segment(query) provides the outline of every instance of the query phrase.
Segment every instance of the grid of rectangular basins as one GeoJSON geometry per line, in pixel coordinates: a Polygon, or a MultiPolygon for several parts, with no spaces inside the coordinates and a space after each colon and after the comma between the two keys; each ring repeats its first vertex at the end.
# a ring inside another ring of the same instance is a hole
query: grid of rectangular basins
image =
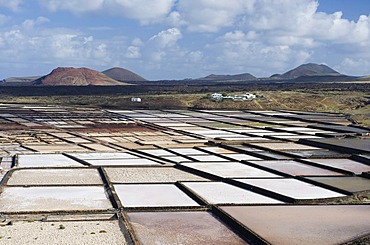
{"type": "Polygon", "coordinates": [[[36,240],[42,244],[55,243],[85,243],[98,242],[105,244],[231,244],[277,243],[284,244],[297,240],[301,244],[336,244],[358,239],[370,233],[369,203],[339,205],[335,203],[349,203],[359,195],[370,192],[370,166],[369,159],[370,149],[352,153],[350,145],[347,150],[336,150],[335,145],[324,147],[320,143],[320,139],[344,140],[349,136],[360,141],[369,141],[366,135],[370,131],[362,128],[350,126],[343,116],[338,114],[309,113],[289,111],[189,111],[131,110],[99,111],[70,108],[25,107],[19,108],[14,105],[0,108],[0,119],[17,124],[38,123],[49,127],[36,129],[32,128],[0,131],[0,153],[1,175],[0,213],[4,219],[0,231],[0,242],[5,241],[10,244],[29,243],[36,240]],[[65,119],[70,127],[60,127],[55,115],[65,115],[69,112],[74,118],[65,119]],[[101,128],[102,121],[118,121],[124,119],[125,126],[101,128]],[[99,121],[99,129],[90,126],[99,121]],[[25,237],[26,231],[33,235],[25,237]],[[336,127],[328,128],[329,123],[336,127]],[[352,229],[345,229],[349,224],[352,229]]]}

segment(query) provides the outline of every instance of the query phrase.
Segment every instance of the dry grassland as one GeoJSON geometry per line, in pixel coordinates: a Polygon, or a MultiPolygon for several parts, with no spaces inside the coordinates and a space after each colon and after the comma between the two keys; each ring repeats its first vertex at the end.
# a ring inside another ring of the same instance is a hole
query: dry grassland
{"type": "MultiPolygon", "coordinates": [[[[343,113],[349,115],[361,125],[368,127],[370,126],[370,96],[367,92],[351,91],[249,91],[245,91],[249,93],[254,93],[260,96],[258,100],[241,102],[231,101],[216,102],[209,100],[209,94],[200,93],[190,94],[172,94],[150,95],[134,95],[142,98],[142,103],[134,103],[129,100],[133,96],[121,95],[113,95],[115,96],[101,95],[65,96],[7,96],[5,95],[0,98],[0,102],[13,103],[24,103],[50,105],[62,105],[85,106],[109,108],[120,108],[133,109],[137,108],[156,109],[177,109],[188,108],[211,109],[268,110],[295,110],[325,112],[343,113]]],[[[227,93],[230,94],[242,94],[242,91],[237,93],[227,93]]]]}

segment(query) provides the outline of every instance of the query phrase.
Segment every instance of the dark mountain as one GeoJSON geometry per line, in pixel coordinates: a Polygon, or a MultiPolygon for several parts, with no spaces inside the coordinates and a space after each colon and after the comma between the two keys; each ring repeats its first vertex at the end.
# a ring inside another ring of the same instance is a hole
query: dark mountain
{"type": "Polygon", "coordinates": [[[206,76],[207,77],[196,79],[199,80],[218,81],[238,80],[254,80],[257,78],[249,73],[242,73],[244,74],[228,75],[217,75],[213,74],[206,76]]]}
{"type": "Polygon", "coordinates": [[[38,79],[32,82],[33,85],[58,86],[83,86],[92,85],[97,86],[101,85],[103,86],[124,85],[129,85],[129,84],[117,81],[109,77],[102,73],[86,68],[70,68],[72,67],[64,68],[59,68],[61,67],[55,69],[49,74],[38,79]]]}
{"type": "Polygon", "coordinates": [[[308,83],[324,83],[343,82],[352,82],[357,80],[359,78],[357,77],[349,76],[340,74],[338,75],[315,75],[301,76],[294,79],[286,80],[283,81],[288,82],[292,82],[297,83],[301,82],[308,83]]]}
{"type": "Polygon", "coordinates": [[[269,77],[271,78],[278,78],[282,75],[280,74],[274,74],[269,77]]]}
{"type": "Polygon", "coordinates": [[[307,63],[309,64],[304,64],[297,67],[279,76],[275,75],[274,74],[274,78],[291,79],[292,79],[303,76],[326,76],[330,75],[331,76],[336,76],[341,74],[326,65],[321,64],[307,63]]]}
{"type": "Polygon", "coordinates": [[[146,79],[133,72],[123,68],[115,67],[101,72],[111,78],[116,80],[119,81],[129,82],[140,81],[147,81],[146,79]]]}

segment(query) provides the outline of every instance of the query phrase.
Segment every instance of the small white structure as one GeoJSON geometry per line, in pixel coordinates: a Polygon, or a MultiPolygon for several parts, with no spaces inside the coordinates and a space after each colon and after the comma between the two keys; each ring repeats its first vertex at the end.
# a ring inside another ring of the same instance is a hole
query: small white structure
{"type": "Polygon", "coordinates": [[[252,94],[248,93],[250,94],[247,94],[241,95],[245,97],[245,99],[250,100],[256,99],[258,97],[256,95],[252,94]]]}
{"type": "Polygon", "coordinates": [[[214,93],[210,96],[213,98],[221,98],[224,96],[222,94],[218,93],[214,93]]]}
{"type": "Polygon", "coordinates": [[[131,102],[141,103],[142,101],[142,99],[138,97],[132,97],[131,100],[131,102]]]}
{"type": "Polygon", "coordinates": [[[222,101],[224,98],[222,94],[218,93],[213,93],[211,96],[211,100],[218,101],[222,101]]]}
{"type": "Polygon", "coordinates": [[[256,99],[257,97],[256,95],[248,93],[249,94],[235,95],[223,96],[223,95],[219,93],[216,93],[212,94],[210,99],[214,101],[232,100],[233,101],[244,101],[248,100],[250,101],[256,99]]]}

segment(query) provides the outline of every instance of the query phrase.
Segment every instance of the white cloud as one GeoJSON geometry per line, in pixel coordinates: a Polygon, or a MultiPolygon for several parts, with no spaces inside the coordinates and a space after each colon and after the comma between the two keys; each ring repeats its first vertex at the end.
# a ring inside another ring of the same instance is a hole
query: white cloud
{"type": "Polygon", "coordinates": [[[246,30],[252,30],[263,34],[268,37],[274,38],[278,42],[282,44],[292,45],[315,46],[322,42],[347,43],[355,43],[359,44],[369,40],[370,20],[370,16],[361,16],[357,22],[344,19],[341,12],[337,12],[330,14],[317,11],[319,2],[312,0],[257,0],[255,6],[255,11],[244,15],[242,24],[246,30]]]}
{"type": "Polygon", "coordinates": [[[144,73],[143,74],[147,73],[146,77],[152,77],[152,79],[173,79],[184,76],[188,77],[189,72],[193,72],[196,68],[195,63],[200,61],[203,57],[201,51],[190,51],[179,42],[183,37],[182,33],[178,28],[174,27],[159,32],[140,44],[141,57],[137,61],[144,73]],[[144,62],[145,66],[141,66],[144,62]],[[185,69],[186,66],[189,69],[185,69]]]}
{"type": "Polygon", "coordinates": [[[256,30],[275,30],[273,29],[297,30],[297,28],[303,24],[309,23],[316,11],[318,6],[318,2],[313,0],[255,0],[254,10],[248,13],[243,16],[243,22],[248,26],[256,30]]]}
{"type": "Polygon", "coordinates": [[[364,45],[369,44],[370,34],[370,15],[368,16],[363,15],[361,16],[360,16],[358,21],[355,25],[355,27],[353,31],[353,37],[356,41],[361,43],[361,45],[364,45]]]}
{"type": "Polygon", "coordinates": [[[108,26],[95,26],[87,28],[92,31],[109,31],[113,30],[113,28],[108,26]]]}
{"type": "Polygon", "coordinates": [[[101,64],[109,64],[112,62],[112,58],[108,49],[108,45],[104,43],[99,43],[101,44],[96,43],[98,44],[93,45],[93,48],[92,57],[97,60],[101,60],[102,61],[101,64]]]}
{"type": "Polygon", "coordinates": [[[305,48],[314,48],[322,45],[322,42],[317,42],[314,38],[308,37],[303,37],[291,35],[280,35],[282,36],[276,35],[270,35],[272,36],[268,36],[266,43],[269,43],[273,45],[280,45],[299,46],[305,48]]]}
{"type": "Polygon", "coordinates": [[[240,15],[251,12],[254,6],[255,0],[236,0],[220,1],[198,0],[179,0],[178,7],[178,14],[176,14],[177,22],[179,22],[186,23],[189,31],[202,32],[217,32],[220,28],[225,27],[232,26],[237,20],[240,15]]]}
{"type": "Polygon", "coordinates": [[[85,57],[85,51],[83,48],[83,40],[77,36],[72,34],[59,34],[51,37],[51,38],[47,40],[51,42],[49,47],[53,52],[51,53],[55,58],[64,59],[68,58],[73,60],[74,59],[85,57]]]}
{"type": "Polygon", "coordinates": [[[15,12],[18,12],[21,8],[21,6],[23,2],[22,0],[0,0],[0,7],[4,7],[9,9],[15,12]]]}
{"type": "Polygon", "coordinates": [[[202,52],[198,50],[199,51],[191,51],[188,56],[189,56],[190,60],[190,62],[197,62],[201,61],[203,57],[203,53],[202,52]]]}
{"type": "MultiPolygon", "coordinates": [[[[208,53],[217,54],[217,67],[222,68],[221,61],[232,70],[241,69],[253,69],[258,73],[268,75],[264,72],[253,67],[266,67],[267,73],[282,68],[291,68],[302,63],[315,60],[319,63],[325,61],[331,61],[333,65],[342,62],[349,63],[348,56],[353,58],[349,60],[370,60],[370,16],[360,16],[357,21],[351,21],[344,18],[341,12],[331,13],[322,13],[317,11],[318,2],[313,0],[256,0],[253,11],[241,14],[240,22],[233,25],[234,30],[229,32],[218,38],[216,43],[208,45],[208,53]]],[[[358,69],[364,73],[368,73],[364,68],[358,69]]]]}
{"type": "Polygon", "coordinates": [[[181,15],[178,11],[174,11],[170,13],[167,18],[167,21],[170,25],[179,27],[182,26],[186,25],[187,24],[185,20],[184,20],[181,15]]]}
{"type": "Polygon", "coordinates": [[[176,0],[67,0],[39,0],[41,4],[49,10],[54,12],[62,10],[63,11],[68,11],[77,14],[92,12],[94,12],[106,15],[116,15],[140,21],[143,24],[147,24],[164,20],[170,12],[176,0]]]}
{"type": "Polygon", "coordinates": [[[44,17],[39,17],[40,6],[32,6],[33,15],[27,12],[27,19],[20,20],[27,2],[22,0],[0,0],[0,6],[17,12],[5,15],[0,14],[0,51],[6,59],[0,60],[2,64],[26,63],[30,60],[41,63],[94,67],[119,65],[131,67],[150,79],[192,77],[214,73],[230,74],[234,73],[249,72],[257,76],[268,76],[274,73],[280,73],[306,62],[326,63],[344,73],[355,74],[367,74],[370,61],[370,15],[364,15],[355,20],[345,19],[342,12],[328,13],[318,12],[319,1],[313,0],[117,0],[35,0],[44,10],[51,11],[47,15],[52,21],[44,17]],[[69,16],[68,26],[76,25],[70,29],[65,28],[60,20],[65,17],[65,11],[79,16],[69,16]],[[55,17],[53,12],[61,12],[55,17]]]}
{"type": "Polygon", "coordinates": [[[366,16],[361,16],[357,22],[347,20],[342,18],[342,12],[337,12],[332,14],[316,13],[313,15],[308,24],[302,23],[301,28],[306,31],[303,31],[300,36],[311,37],[319,41],[327,41],[337,43],[357,43],[359,44],[365,41],[365,42],[369,40],[370,21],[370,17],[366,16]]]}
{"type": "Polygon", "coordinates": [[[344,73],[346,74],[353,75],[369,75],[370,73],[368,68],[370,67],[370,61],[369,59],[365,59],[359,58],[361,59],[355,58],[346,58],[336,67],[339,69],[344,73]]]}
{"type": "Polygon", "coordinates": [[[0,15],[0,26],[4,25],[9,19],[9,17],[5,15],[1,14],[0,15]]]}
{"type": "Polygon", "coordinates": [[[26,45],[27,47],[27,41],[26,37],[22,32],[20,29],[15,29],[4,31],[6,32],[0,33],[0,40],[2,40],[2,44],[0,47],[0,51],[2,55],[2,57],[6,57],[8,61],[13,60],[21,60],[22,58],[19,54],[27,50],[26,45]]]}
{"type": "Polygon", "coordinates": [[[127,17],[133,19],[139,20],[142,24],[147,24],[151,22],[157,22],[165,18],[170,11],[172,7],[175,2],[174,0],[149,0],[151,1],[145,0],[117,0],[113,1],[106,1],[113,5],[127,17]]]}
{"type": "Polygon", "coordinates": [[[46,23],[50,21],[48,18],[41,16],[39,17],[35,20],[29,19],[25,20],[22,24],[23,28],[27,29],[31,29],[34,28],[35,25],[40,25],[44,23],[46,23]]]}
{"type": "Polygon", "coordinates": [[[76,13],[82,13],[87,12],[96,11],[102,8],[105,0],[54,0],[39,0],[42,5],[46,7],[49,11],[55,12],[60,10],[73,12],[76,13]]]}
{"type": "Polygon", "coordinates": [[[246,36],[242,31],[238,30],[233,32],[228,32],[223,36],[220,38],[225,40],[227,41],[238,40],[242,40],[246,36]]]}
{"type": "Polygon", "coordinates": [[[158,49],[162,49],[174,46],[178,40],[182,38],[182,34],[181,31],[177,28],[171,28],[164,31],[162,31],[155,35],[150,38],[151,44],[154,44],[158,49]]]}
{"type": "Polygon", "coordinates": [[[141,52],[140,47],[134,46],[129,46],[127,49],[125,56],[127,58],[133,59],[137,59],[141,57],[141,52]]]}
{"type": "Polygon", "coordinates": [[[143,41],[139,38],[135,38],[131,41],[131,45],[127,47],[125,54],[125,57],[131,59],[138,59],[142,57],[141,51],[141,47],[145,46],[144,45],[143,41]]]}
{"type": "Polygon", "coordinates": [[[331,13],[326,13],[318,12],[318,6],[319,2],[315,0],[238,0],[220,1],[198,0],[179,0],[177,7],[169,16],[168,21],[176,26],[186,25],[189,31],[204,32],[219,32],[221,28],[236,27],[252,34],[260,34],[260,37],[266,39],[273,38],[278,43],[282,45],[301,45],[305,47],[310,47],[317,46],[324,42],[347,43],[355,43],[360,44],[369,41],[370,25],[370,16],[361,16],[358,21],[350,21],[343,18],[341,12],[331,13]]]}
{"type": "Polygon", "coordinates": [[[35,24],[43,22],[47,20],[43,18],[39,18],[35,20],[28,20],[24,21],[22,26],[9,28],[9,30],[0,33],[0,51],[9,64],[15,63],[20,64],[24,64],[32,60],[32,65],[41,64],[62,64],[68,66],[101,66],[110,64],[112,60],[116,60],[120,52],[116,52],[115,47],[120,46],[116,44],[110,46],[110,40],[95,40],[93,36],[89,35],[85,35],[73,30],[63,29],[58,29],[40,30],[36,28],[29,31],[35,24]]]}
{"type": "Polygon", "coordinates": [[[137,46],[139,47],[143,45],[143,41],[139,38],[134,38],[131,43],[132,45],[137,46]]]}
{"type": "MultiPolygon", "coordinates": [[[[152,62],[159,63],[157,62],[162,62],[163,58],[165,58],[166,54],[164,51],[154,51],[156,52],[152,52],[150,55],[150,58],[152,62]]],[[[160,68],[160,64],[156,64],[159,65],[160,68]]]]}
{"type": "Polygon", "coordinates": [[[214,72],[218,71],[226,73],[235,73],[248,72],[260,76],[268,76],[272,74],[272,72],[280,72],[287,68],[304,63],[312,56],[309,50],[304,50],[292,47],[288,45],[272,45],[259,40],[254,40],[250,38],[251,35],[246,34],[242,31],[238,30],[233,32],[228,32],[216,39],[216,42],[208,45],[206,50],[208,62],[214,57],[214,64],[213,66],[214,72]]]}
{"type": "MultiPolygon", "coordinates": [[[[357,22],[344,19],[341,12],[329,14],[317,12],[319,2],[315,0],[231,0],[225,1],[195,0],[77,0],[39,0],[41,4],[51,11],[68,11],[79,14],[87,12],[94,12],[106,15],[117,15],[137,20],[144,24],[156,23],[165,20],[173,26],[179,27],[186,26],[189,31],[202,32],[217,32],[224,28],[236,27],[250,33],[258,34],[262,37],[275,38],[271,41],[280,42],[281,45],[297,45],[301,44],[306,47],[318,45],[322,42],[351,43],[361,43],[369,41],[370,16],[361,16],[357,22]]],[[[20,6],[21,0],[10,1],[6,0],[0,0],[0,3],[10,6],[20,6]]]]}

